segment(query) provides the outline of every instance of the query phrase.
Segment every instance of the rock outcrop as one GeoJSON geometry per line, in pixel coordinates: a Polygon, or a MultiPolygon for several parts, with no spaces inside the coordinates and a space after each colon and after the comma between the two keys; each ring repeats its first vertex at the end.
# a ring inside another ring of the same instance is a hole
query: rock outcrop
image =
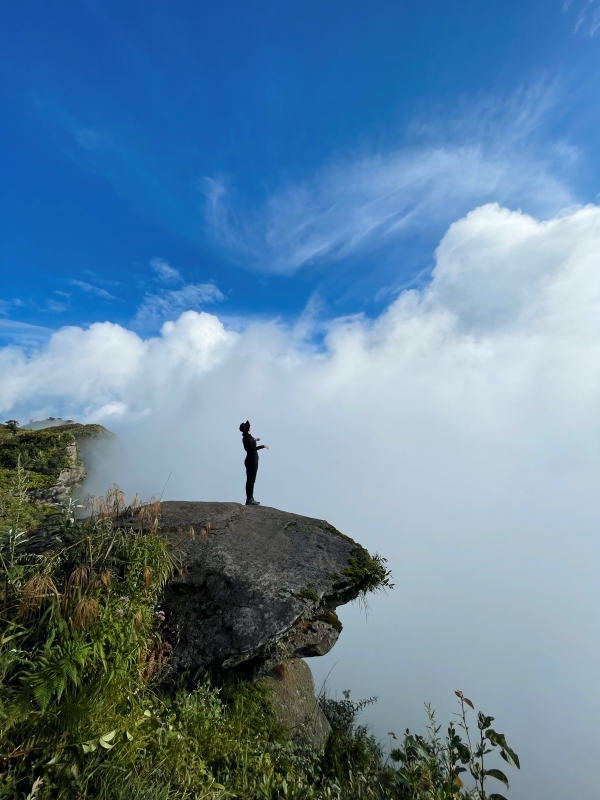
{"type": "Polygon", "coordinates": [[[83,484],[87,474],[84,462],[89,460],[94,444],[101,440],[110,440],[114,438],[113,434],[101,425],[95,424],[86,425],[70,422],[59,424],[60,420],[55,420],[51,425],[46,425],[42,428],[35,428],[31,430],[44,430],[49,438],[54,437],[63,443],[65,464],[55,479],[50,485],[35,490],[34,495],[39,502],[46,503],[63,503],[83,484]]]}
{"type": "Polygon", "coordinates": [[[289,659],[271,670],[266,679],[272,691],[272,698],[276,716],[287,731],[289,737],[300,745],[306,744],[314,750],[321,750],[325,745],[331,731],[331,726],[319,705],[314,693],[314,681],[309,666],[301,659],[289,659]]]}
{"type": "Polygon", "coordinates": [[[27,473],[29,496],[33,502],[42,505],[64,502],[74,490],[80,487],[86,476],[84,464],[99,440],[109,440],[115,437],[101,425],[84,425],[70,422],[62,424],[62,420],[47,420],[39,423],[33,422],[24,428],[11,429],[5,425],[0,425],[0,471],[6,480],[10,480],[10,474],[15,475],[18,465],[27,473]]]}
{"type": "Polygon", "coordinates": [[[67,463],[52,483],[48,486],[37,488],[32,493],[36,500],[45,503],[61,503],[66,501],[74,490],[82,484],[87,474],[75,440],[72,440],[64,445],[65,458],[67,463]]]}
{"type": "Polygon", "coordinates": [[[176,670],[196,672],[211,669],[230,671],[241,677],[259,678],[288,659],[324,655],[334,646],[342,627],[334,609],[356,598],[362,592],[385,582],[387,574],[381,561],[326,522],[266,507],[245,506],[235,503],[197,502],[163,502],[161,510],[161,528],[181,556],[181,571],[170,583],[163,602],[167,618],[165,634],[173,647],[171,663],[176,670]]]}

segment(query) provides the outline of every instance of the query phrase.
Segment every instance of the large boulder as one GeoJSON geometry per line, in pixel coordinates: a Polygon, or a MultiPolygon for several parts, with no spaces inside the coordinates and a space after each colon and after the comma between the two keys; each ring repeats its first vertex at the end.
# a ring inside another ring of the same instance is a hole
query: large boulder
{"type": "Polygon", "coordinates": [[[342,627],[335,612],[335,608],[386,582],[387,574],[381,561],[326,522],[267,507],[244,506],[234,502],[162,502],[160,525],[180,557],[181,570],[168,586],[164,601],[166,616],[165,635],[173,646],[171,665],[175,670],[196,672],[211,668],[229,671],[243,677],[258,678],[287,659],[324,655],[334,646],[342,627]]]}
{"type": "Polygon", "coordinates": [[[314,680],[309,666],[301,659],[289,659],[271,670],[265,679],[272,692],[272,701],[276,717],[286,730],[289,737],[301,747],[305,745],[314,750],[323,750],[331,731],[331,727],[314,694],[314,680]]]}

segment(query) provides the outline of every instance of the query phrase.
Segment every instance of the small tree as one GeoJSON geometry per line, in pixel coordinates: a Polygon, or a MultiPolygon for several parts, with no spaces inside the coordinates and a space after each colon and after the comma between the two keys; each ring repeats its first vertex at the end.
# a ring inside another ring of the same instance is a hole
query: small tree
{"type": "Polygon", "coordinates": [[[17,432],[20,426],[19,427],[19,422],[16,420],[9,420],[5,422],[5,426],[10,430],[13,435],[16,435],[17,432]]]}

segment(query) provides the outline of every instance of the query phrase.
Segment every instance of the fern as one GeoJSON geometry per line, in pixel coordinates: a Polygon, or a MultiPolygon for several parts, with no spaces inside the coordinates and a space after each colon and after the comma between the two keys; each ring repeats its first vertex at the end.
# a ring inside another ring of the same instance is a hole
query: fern
{"type": "Polygon", "coordinates": [[[59,701],[70,683],[74,689],[81,684],[81,673],[92,650],[91,646],[81,641],[71,639],[63,643],[48,647],[43,654],[39,656],[35,668],[24,676],[24,684],[29,686],[38,705],[42,711],[46,710],[50,702],[55,698],[59,701]]]}

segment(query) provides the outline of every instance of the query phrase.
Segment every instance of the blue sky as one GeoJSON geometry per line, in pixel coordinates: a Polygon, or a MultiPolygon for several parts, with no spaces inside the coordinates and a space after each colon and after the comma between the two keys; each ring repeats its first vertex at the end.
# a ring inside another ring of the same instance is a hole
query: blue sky
{"type": "Polygon", "coordinates": [[[59,2],[48,5],[25,1],[3,5],[0,29],[0,126],[1,312],[3,340],[35,343],[60,326],[110,320],[149,334],[184,309],[214,309],[234,327],[255,316],[295,319],[306,307],[324,317],[358,313],[376,316],[400,289],[428,282],[435,248],[448,225],[482,202],[495,201],[545,219],[569,204],[594,202],[599,190],[600,2],[438,2],[221,2],[59,2]]]}

